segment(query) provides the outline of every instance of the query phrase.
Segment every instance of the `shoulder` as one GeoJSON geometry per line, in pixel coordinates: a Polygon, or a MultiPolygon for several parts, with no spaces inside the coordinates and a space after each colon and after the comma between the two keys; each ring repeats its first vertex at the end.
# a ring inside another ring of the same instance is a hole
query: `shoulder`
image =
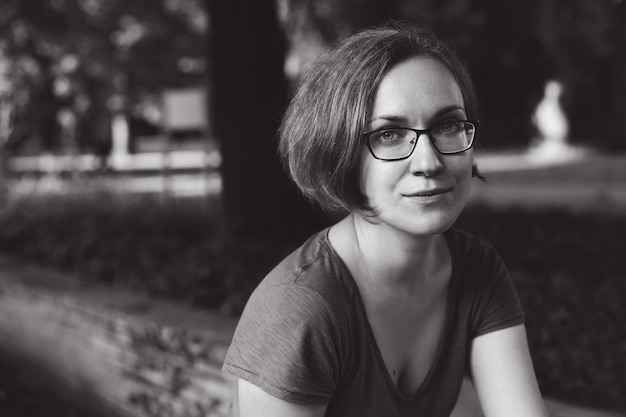
{"type": "Polygon", "coordinates": [[[257,289],[248,302],[240,319],[225,357],[223,371],[254,384],[272,396],[289,402],[303,404],[322,404],[327,402],[337,386],[342,334],[330,305],[320,294],[311,289],[292,283],[282,283],[257,289]]]}
{"type": "Polygon", "coordinates": [[[450,229],[445,234],[450,251],[455,261],[462,264],[466,268],[470,267],[481,268],[487,268],[502,265],[502,261],[500,256],[494,247],[489,243],[477,236],[459,229],[450,229]]]}
{"type": "Polygon", "coordinates": [[[301,328],[305,326],[315,328],[319,327],[321,321],[325,322],[325,327],[331,325],[335,315],[330,301],[321,293],[314,288],[293,283],[280,283],[276,284],[259,286],[253,293],[247,303],[239,323],[246,321],[253,324],[253,327],[259,330],[264,327],[277,325],[301,328]]]}
{"type": "Polygon", "coordinates": [[[341,298],[340,280],[333,276],[332,265],[326,265],[324,250],[315,239],[306,243],[286,258],[263,280],[250,297],[239,322],[225,360],[223,369],[262,388],[267,392],[279,398],[299,403],[322,403],[328,399],[338,384],[342,347],[345,343],[345,323],[341,298]]]}
{"type": "Polygon", "coordinates": [[[492,245],[478,237],[466,232],[454,229],[446,232],[454,264],[453,268],[460,289],[459,296],[459,302],[469,321],[471,331],[474,336],[523,323],[523,311],[511,277],[504,263],[492,245]]]}
{"type": "Polygon", "coordinates": [[[462,295],[482,304],[487,303],[488,299],[497,298],[503,292],[515,292],[512,279],[506,266],[498,253],[491,244],[476,236],[461,230],[454,229],[446,233],[453,261],[453,270],[458,279],[462,295]]]}
{"type": "Polygon", "coordinates": [[[321,329],[333,333],[341,326],[350,295],[341,267],[328,249],[325,243],[325,233],[323,231],[313,236],[276,266],[262,281],[253,292],[248,301],[240,320],[240,326],[258,332],[264,329],[279,327],[298,332],[318,331],[321,329]]]}
{"type": "Polygon", "coordinates": [[[327,228],[309,238],[306,242],[281,261],[263,280],[258,286],[251,297],[249,302],[254,302],[257,298],[278,301],[286,297],[293,297],[306,304],[314,304],[316,310],[322,307],[334,309],[340,308],[349,297],[354,296],[345,267],[330,247],[327,238],[327,228]]]}

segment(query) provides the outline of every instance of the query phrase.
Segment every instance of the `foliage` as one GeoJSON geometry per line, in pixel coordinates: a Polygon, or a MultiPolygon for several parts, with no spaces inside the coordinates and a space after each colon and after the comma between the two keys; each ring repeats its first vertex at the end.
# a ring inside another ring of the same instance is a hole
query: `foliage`
{"type": "Polygon", "coordinates": [[[597,145],[624,146],[623,137],[625,133],[621,119],[626,103],[621,97],[626,95],[626,25],[626,3],[615,0],[588,1],[584,0],[531,0],[524,2],[504,2],[497,0],[427,0],[421,1],[391,0],[383,2],[372,0],[343,0],[339,2],[303,0],[283,0],[283,19],[293,46],[288,68],[295,71],[304,67],[313,57],[308,49],[318,52],[350,32],[391,19],[406,20],[432,28],[457,47],[468,63],[476,84],[482,104],[483,133],[487,146],[496,147],[524,146],[530,143],[536,133],[531,121],[533,111],[541,98],[546,80],[555,79],[566,85],[562,103],[571,123],[571,138],[597,145]]]}
{"type": "MultiPolygon", "coordinates": [[[[211,202],[192,200],[162,200],[146,196],[124,197],[102,190],[89,194],[25,194],[14,198],[0,212],[0,251],[73,271],[92,284],[122,286],[133,290],[166,296],[184,302],[236,314],[240,312],[251,290],[278,260],[285,256],[290,248],[261,241],[236,241],[224,235],[217,215],[218,207],[211,202]]],[[[577,404],[619,409],[625,406],[622,389],[626,384],[622,370],[626,368],[626,336],[622,330],[626,318],[626,259],[623,255],[626,218],[588,213],[574,213],[553,209],[536,210],[520,209],[505,210],[479,206],[468,208],[456,225],[479,235],[495,246],[510,269],[525,308],[529,339],[539,380],[544,394],[577,404]]]]}
{"type": "Polygon", "coordinates": [[[160,92],[163,88],[200,83],[204,74],[204,42],[206,19],[197,0],[114,0],[105,2],[89,0],[54,0],[41,2],[37,0],[5,0],[0,7],[0,55],[10,67],[7,83],[11,88],[6,93],[15,105],[15,128],[10,145],[16,146],[29,137],[40,136],[46,150],[54,150],[61,146],[57,118],[66,117],[62,123],[79,123],[77,140],[81,146],[92,149],[98,146],[99,124],[107,124],[107,114],[114,112],[130,113],[136,105],[160,92]]]}
{"type": "Polygon", "coordinates": [[[153,196],[122,197],[117,194],[101,189],[88,194],[69,192],[58,195],[58,189],[51,187],[52,192],[13,197],[0,213],[0,251],[76,272],[90,283],[118,286],[136,291],[171,297],[184,302],[227,311],[239,311],[253,286],[284,251],[263,241],[236,242],[224,235],[221,225],[217,221],[218,204],[211,201],[165,199],[153,196]]]}

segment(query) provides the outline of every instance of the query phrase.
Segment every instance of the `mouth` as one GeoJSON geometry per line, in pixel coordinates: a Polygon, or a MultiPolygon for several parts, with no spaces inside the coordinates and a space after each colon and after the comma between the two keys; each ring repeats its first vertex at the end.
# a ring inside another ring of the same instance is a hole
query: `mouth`
{"type": "Polygon", "coordinates": [[[422,190],[412,193],[404,194],[405,197],[421,197],[423,198],[440,196],[449,192],[453,189],[451,187],[449,188],[437,188],[426,190],[422,190]]]}

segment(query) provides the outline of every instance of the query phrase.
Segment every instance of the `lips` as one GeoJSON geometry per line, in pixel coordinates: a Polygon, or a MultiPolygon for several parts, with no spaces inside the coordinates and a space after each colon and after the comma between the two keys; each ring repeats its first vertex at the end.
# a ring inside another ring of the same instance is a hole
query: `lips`
{"type": "Polygon", "coordinates": [[[425,190],[421,190],[411,193],[404,194],[405,197],[430,197],[439,195],[444,194],[452,190],[451,186],[450,188],[436,188],[425,190]]]}

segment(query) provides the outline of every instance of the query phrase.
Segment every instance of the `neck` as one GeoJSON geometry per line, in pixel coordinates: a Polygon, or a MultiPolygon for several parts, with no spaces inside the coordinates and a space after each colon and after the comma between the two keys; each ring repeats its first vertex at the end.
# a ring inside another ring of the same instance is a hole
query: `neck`
{"type": "Polygon", "coordinates": [[[442,261],[448,253],[442,235],[416,236],[401,232],[382,223],[374,223],[358,215],[351,215],[334,227],[336,239],[331,239],[332,244],[348,266],[360,286],[374,290],[395,293],[411,294],[421,290],[433,283],[441,282],[442,261]]]}

